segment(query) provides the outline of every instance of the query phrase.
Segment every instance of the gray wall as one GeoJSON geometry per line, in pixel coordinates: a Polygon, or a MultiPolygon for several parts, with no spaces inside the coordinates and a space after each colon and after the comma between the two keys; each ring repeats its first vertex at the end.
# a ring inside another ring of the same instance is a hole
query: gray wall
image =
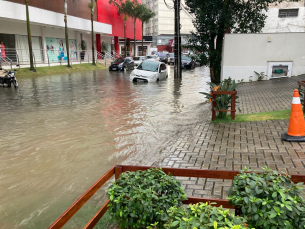
{"type": "Polygon", "coordinates": [[[238,80],[244,79],[245,82],[249,81],[249,76],[254,76],[250,79],[255,80],[255,75],[254,71],[260,72],[264,72],[268,77],[269,80],[271,75],[270,66],[270,62],[292,62],[292,68],[289,75],[299,75],[305,73],[305,33],[267,33],[265,34],[226,34],[224,40],[223,58],[222,67],[222,79],[225,79],[229,77],[238,80]],[[268,41],[268,37],[271,37],[271,42],[268,41]]]}

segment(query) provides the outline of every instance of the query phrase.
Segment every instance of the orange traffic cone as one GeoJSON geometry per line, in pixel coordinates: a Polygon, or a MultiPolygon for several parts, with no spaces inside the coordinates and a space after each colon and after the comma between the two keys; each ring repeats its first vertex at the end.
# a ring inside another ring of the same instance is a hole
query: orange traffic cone
{"type": "Polygon", "coordinates": [[[289,123],[288,132],[282,133],[282,140],[286,141],[299,142],[304,142],[305,140],[305,122],[303,114],[302,107],[300,100],[299,93],[297,89],[294,90],[294,91],[291,109],[291,113],[289,123]]]}

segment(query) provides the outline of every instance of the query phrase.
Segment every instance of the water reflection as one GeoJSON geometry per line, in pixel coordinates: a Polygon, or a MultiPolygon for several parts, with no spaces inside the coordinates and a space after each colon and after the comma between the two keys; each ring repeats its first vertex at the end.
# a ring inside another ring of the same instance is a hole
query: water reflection
{"type": "MultiPolygon", "coordinates": [[[[45,228],[81,194],[107,170],[113,165],[124,162],[135,164],[150,164],[159,157],[158,150],[172,137],[178,134],[181,128],[202,119],[202,112],[206,109],[203,104],[205,100],[199,91],[208,91],[208,86],[204,83],[209,79],[208,72],[205,68],[198,68],[194,71],[186,72],[182,80],[175,80],[170,73],[169,79],[158,83],[140,84],[132,84],[127,73],[103,71],[22,79],[18,79],[19,85],[19,90],[0,88],[0,114],[1,118],[0,159],[0,220],[2,228],[45,228]]],[[[71,225],[76,228],[83,226],[81,221],[75,220],[71,225]]]]}

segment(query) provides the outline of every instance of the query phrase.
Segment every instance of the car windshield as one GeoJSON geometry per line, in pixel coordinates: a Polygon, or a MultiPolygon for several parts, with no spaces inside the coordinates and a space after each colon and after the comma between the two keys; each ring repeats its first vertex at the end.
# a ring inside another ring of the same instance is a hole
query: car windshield
{"type": "Polygon", "coordinates": [[[139,65],[137,69],[140,70],[155,72],[159,71],[158,70],[159,64],[158,62],[150,61],[145,61],[143,62],[139,65]]]}
{"type": "Polygon", "coordinates": [[[160,53],[158,56],[162,58],[165,58],[167,55],[164,53],[160,53]]]}
{"type": "Polygon", "coordinates": [[[170,58],[171,57],[174,57],[174,53],[169,53],[170,58]]]}
{"type": "Polygon", "coordinates": [[[147,56],[148,59],[154,59],[156,57],[154,56],[147,56]]]}
{"type": "Polygon", "coordinates": [[[136,61],[141,60],[144,58],[142,57],[134,57],[135,62],[136,61]]]}
{"type": "Polygon", "coordinates": [[[124,62],[125,58],[120,58],[118,59],[117,59],[113,62],[116,63],[120,63],[124,62]]]}
{"type": "Polygon", "coordinates": [[[182,60],[192,61],[191,57],[189,57],[182,55],[182,60]]]}

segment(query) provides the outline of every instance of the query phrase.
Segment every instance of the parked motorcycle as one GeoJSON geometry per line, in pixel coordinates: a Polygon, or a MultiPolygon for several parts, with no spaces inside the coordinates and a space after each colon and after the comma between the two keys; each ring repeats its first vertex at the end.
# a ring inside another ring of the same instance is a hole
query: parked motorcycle
{"type": "Polygon", "coordinates": [[[16,78],[15,75],[15,71],[18,71],[16,70],[14,71],[5,71],[3,72],[7,75],[3,76],[0,76],[0,86],[7,87],[11,87],[11,84],[13,84],[16,89],[18,87],[18,83],[16,78]]]}

